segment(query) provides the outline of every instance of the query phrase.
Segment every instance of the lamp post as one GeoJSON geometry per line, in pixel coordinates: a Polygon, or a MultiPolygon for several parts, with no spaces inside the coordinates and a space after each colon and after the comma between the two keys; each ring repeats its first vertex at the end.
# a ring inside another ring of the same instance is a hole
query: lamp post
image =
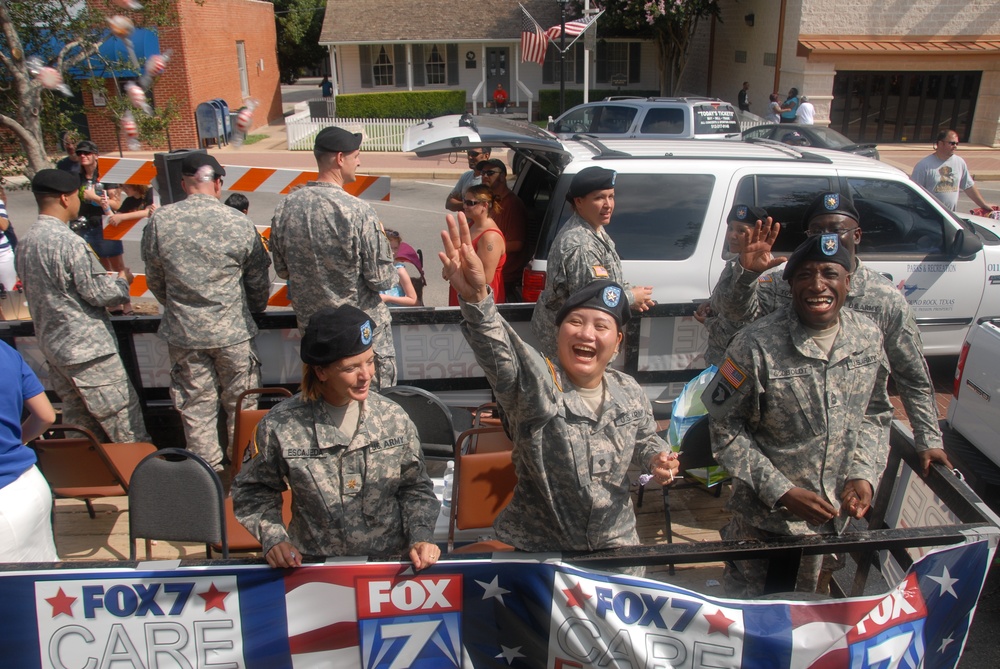
{"type": "Polygon", "coordinates": [[[560,115],[565,112],[566,107],[565,102],[565,62],[566,36],[565,32],[567,0],[557,0],[561,7],[561,22],[560,45],[560,57],[559,62],[560,72],[559,76],[560,84],[560,96],[559,100],[560,110],[560,115]]]}

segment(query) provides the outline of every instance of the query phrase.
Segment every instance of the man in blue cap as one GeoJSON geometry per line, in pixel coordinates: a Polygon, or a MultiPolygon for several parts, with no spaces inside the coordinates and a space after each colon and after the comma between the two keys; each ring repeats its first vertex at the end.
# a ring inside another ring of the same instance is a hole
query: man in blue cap
{"type": "MultiPolygon", "coordinates": [[[[844,307],[850,286],[853,259],[835,232],[810,237],[791,255],[782,274],[792,301],[740,330],[730,343],[719,370],[702,397],[710,414],[711,447],[716,458],[735,480],[729,506],[732,521],[720,532],[728,540],[766,539],[786,535],[841,533],[850,518],[860,518],[869,508],[888,453],[888,427],[893,413],[886,389],[888,368],[878,327],[865,316],[844,307]]],[[[764,594],[767,560],[727,562],[724,577],[728,596],[753,598],[764,594]]],[[[817,592],[823,556],[804,556],[794,589],[804,592],[817,592]]]]}
{"type": "Polygon", "coordinates": [[[287,280],[289,293],[300,331],[304,331],[312,315],[322,308],[350,304],[370,314],[375,324],[374,345],[377,372],[374,384],[377,389],[395,385],[396,372],[390,310],[381,300],[380,292],[396,286],[398,279],[391,247],[376,213],[370,204],[346,192],[344,186],[356,180],[356,170],[361,165],[360,150],[362,135],[336,127],[322,129],[316,137],[314,151],[318,169],[318,178],[280,201],[273,216],[270,240],[275,269],[278,275],[287,280]]]}

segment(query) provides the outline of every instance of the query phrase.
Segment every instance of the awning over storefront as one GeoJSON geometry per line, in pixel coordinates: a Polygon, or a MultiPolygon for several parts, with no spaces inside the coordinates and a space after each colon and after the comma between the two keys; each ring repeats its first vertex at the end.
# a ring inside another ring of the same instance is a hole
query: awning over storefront
{"type": "Polygon", "coordinates": [[[1000,54],[1000,37],[960,38],[943,39],[930,36],[854,36],[800,35],[797,47],[797,56],[807,58],[813,55],[839,55],[843,54],[866,55],[870,54],[899,55],[939,55],[950,54],[955,55],[1000,54]]]}

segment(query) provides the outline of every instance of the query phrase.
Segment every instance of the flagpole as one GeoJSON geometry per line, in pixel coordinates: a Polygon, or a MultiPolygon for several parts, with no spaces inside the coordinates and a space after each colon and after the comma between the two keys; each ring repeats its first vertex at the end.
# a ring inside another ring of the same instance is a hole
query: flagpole
{"type": "Polygon", "coordinates": [[[560,47],[560,116],[564,113],[566,108],[565,101],[565,64],[566,36],[565,32],[566,16],[566,7],[569,0],[557,0],[561,6],[561,24],[560,47]]]}

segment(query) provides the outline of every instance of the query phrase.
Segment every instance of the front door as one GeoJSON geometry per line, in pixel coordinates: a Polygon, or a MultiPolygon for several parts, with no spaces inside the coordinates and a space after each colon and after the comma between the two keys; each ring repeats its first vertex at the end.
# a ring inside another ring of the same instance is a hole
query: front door
{"type": "Polygon", "coordinates": [[[492,97],[498,83],[507,91],[509,100],[508,104],[513,104],[513,96],[510,86],[510,47],[490,47],[487,49],[486,62],[487,73],[486,98],[492,105],[492,97]]]}

